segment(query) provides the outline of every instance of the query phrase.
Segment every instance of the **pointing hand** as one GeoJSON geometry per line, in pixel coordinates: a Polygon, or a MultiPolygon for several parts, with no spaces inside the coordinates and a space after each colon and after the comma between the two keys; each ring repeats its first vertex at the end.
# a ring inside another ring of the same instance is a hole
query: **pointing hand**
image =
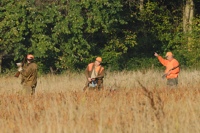
{"type": "Polygon", "coordinates": [[[154,52],[154,56],[157,56],[155,57],[160,56],[155,52],[154,52]]]}

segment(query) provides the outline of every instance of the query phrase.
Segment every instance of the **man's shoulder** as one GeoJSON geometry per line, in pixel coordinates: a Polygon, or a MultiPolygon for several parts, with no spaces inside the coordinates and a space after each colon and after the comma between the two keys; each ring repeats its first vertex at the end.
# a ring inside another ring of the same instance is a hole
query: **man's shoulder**
{"type": "Polygon", "coordinates": [[[90,66],[94,65],[94,62],[92,62],[87,65],[90,66]]]}
{"type": "Polygon", "coordinates": [[[103,71],[104,67],[104,66],[100,65],[100,67],[103,71]]]}
{"type": "Polygon", "coordinates": [[[179,63],[177,59],[174,58],[173,61],[179,63]]]}
{"type": "Polygon", "coordinates": [[[38,66],[35,62],[32,62],[30,65],[30,67],[35,68],[39,67],[38,66]]]}

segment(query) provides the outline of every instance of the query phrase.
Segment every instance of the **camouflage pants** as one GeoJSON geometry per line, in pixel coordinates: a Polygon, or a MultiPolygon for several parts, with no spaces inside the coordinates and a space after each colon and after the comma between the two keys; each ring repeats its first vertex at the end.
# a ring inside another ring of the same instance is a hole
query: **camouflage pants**
{"type": "Polygon", "coordinates": [[[103,79],[98,79],[96,80],[97,86],[95,87],[89,87],[90,82],[86,81],[86,84],[84,88],[83,87],[84,92],[87,88],[90,90],[103,90],[103,79]]]}
{"type": "Polygon", "coordinates": [[[172,79],[167,79],[167,84],[169,87],[173,87],[178,85],[178,78],[174,78],[172,79]]]}
{"type": "Polygon", "coordinates": [[[32,87],[27,85],[23,85],[22,92],[21,93],[25,95],[28,94],[29,95],[33,95],[35,92],[35,88],[37,87],[32,87]]]}

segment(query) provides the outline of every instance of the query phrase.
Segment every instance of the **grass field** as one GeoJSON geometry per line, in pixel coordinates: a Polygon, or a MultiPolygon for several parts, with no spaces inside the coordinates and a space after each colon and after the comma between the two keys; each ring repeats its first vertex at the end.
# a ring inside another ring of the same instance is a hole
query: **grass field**
{"type": "Polygon", "coordinates": [[[57,76],[53,75],[39,76],[38,83],[35,96],[22,96],[17,93],[21,90],[20,79],[17,79],[12,76],[0,76],[0,132],[5,133],[97,133],[95,132],[102,133],[200,133],[200,127],[200,71],[181,71],[179,78],[179,86],[175,89],[170,89],[166,87],[166,80],[161,78],[162,72],[151,70],[145,70],[147,71],[117,72],[108,72],[105,77],[104,81],[105,91],[89,91],[83,92],[82,89],[85,83],[85,78],[83,74],[68,73],[57,76]]]}

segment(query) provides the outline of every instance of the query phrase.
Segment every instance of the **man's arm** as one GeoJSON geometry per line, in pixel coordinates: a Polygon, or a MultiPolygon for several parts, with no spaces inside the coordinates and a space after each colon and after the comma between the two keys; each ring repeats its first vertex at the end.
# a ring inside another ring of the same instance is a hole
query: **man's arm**
{"type": "Polygon", "coordinates": [[[24,69],[23,69],[20,71],[21,73],[24,77],[28,77],[32,72],[32,68],[29,64],[29,66],[24,69]]]}
{"type": "Polygon", "coordinates": [[[97,77],[96,76],[97,80],[99,78],[103,78],[104,76],[104,72],[105,74],[104,69],[103,67],[102,67],[97,77]]]}
{"type": "Polygon", "coordinates": [[[87,66],[87,68],[85,70],[85,75],[87,79],[90,78],[89,75],[89,66],[87,66]]]}
{"type": "Polygon", "coordinates": [[[160,56],[158,56],[158,59],[160,63],[164,66],[167,66],[167,63],[168,61],[164,59],[160,56]]]}
{"type": "Polygon", "coordinates": [[[168,61],[165,59],[164,59],[159,55],[155,52],[154,55],[155,56],[157,57],[159,61],[163,66],[167,66],[168,61]]]}

